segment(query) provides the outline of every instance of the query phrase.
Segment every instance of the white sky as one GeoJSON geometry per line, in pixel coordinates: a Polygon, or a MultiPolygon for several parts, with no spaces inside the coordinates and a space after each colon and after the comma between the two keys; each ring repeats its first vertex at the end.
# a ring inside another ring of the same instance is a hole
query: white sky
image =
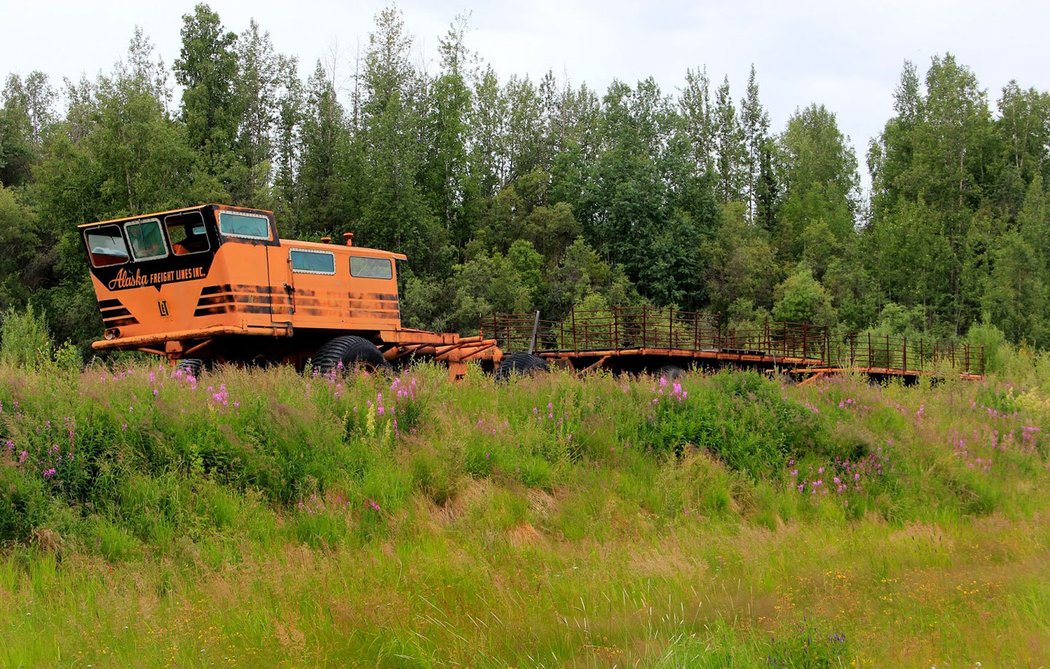
{"type": "MultiPolygon", "coordinates": [[[[771,113],[773,131],[781,131],[793,110],[817,101],[836,113],[841,130],[851,137],[863,172],[867,141],[879,132],[892,111],[892,96],[905,58],[914,61],[923,75],[933,55],[949,51],[974,71],[993,105],[1005,83],[1016,78],[1022,87],[1050,88],[1046,34],[1050,26],[1050,3],[1016,0],[983,1],[963,0],[711,1],[670,1],[618,0],[575,2],[568,0],[526,0],[506,4],[473,0],[403,0],[397,3],[415,40],[416,57],[434,72],[437,40],[457,14],[470,12],[468,46],[494,67],[504,81],[512,73],[538,78],[549,69],[576,84],[584,81],[601,94],[614,77],[632,83],[651,74],[666,93],[676,93],[688,68],[706,66],[714,85],[728,73],[734,98],[741,99],[751,62],[757,69],[762,101],[771,113]]],[[[0,75],[43,70],[57,84],[65,77],[94,76],[124,56],[135,25],[142,26],[170,68],[179,52],[181,16],[193,10],[193,0],[158,3],[129,0],[0,0],[4,37],[0,41],[0,75]]],[[[275,1],[213,0],[209,3],[228,29],[241,33],[253,16],[270,35],[278,52],[299,56],[301,75],[310,74],[317,58],[340,63],[337,77],[349,75],[357,47],[366,43],[375,15],[387,2],[321,0],[275,1]]]]}

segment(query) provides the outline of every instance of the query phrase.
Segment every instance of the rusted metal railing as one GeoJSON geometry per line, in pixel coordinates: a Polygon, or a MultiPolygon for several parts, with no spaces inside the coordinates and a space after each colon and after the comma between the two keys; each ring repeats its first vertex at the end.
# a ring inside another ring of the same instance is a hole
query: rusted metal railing
{"type": "Polygon", "coordinates": [[[810,324],[767,321],[760,327],[735,329],[720,327],[700,313],[667,308],[618,306],[607,310],[573,310],[562,320],[538,320],[535,313],[495,315],[482,320],[481,328],[485,335],[496,338],[499,346],[508,352],[535,350],[540,353],[581,355],[588,354],[618,355],[625,351],[645,350],[656,354],[672,356],[705,352],[714,355],[772,358],[778,362],[792,367],[880,370],[915,373],[932,371],[943,366],[950,366],[965,374],[983,374],[983,348],[969,344],[841,331],[810,324]]]}

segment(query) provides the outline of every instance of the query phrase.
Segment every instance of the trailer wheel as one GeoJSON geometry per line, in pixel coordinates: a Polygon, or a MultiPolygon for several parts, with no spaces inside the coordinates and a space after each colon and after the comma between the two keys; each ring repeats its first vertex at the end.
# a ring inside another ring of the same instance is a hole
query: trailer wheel
{"type": "Polygon", "coordinates": [[[664,378],[670,381],[674,381],[682,377],[686,374],[686,370],[676,365],[666,365],[659,368],[657,375],[660,378],[664,378]]]}
{"type": "Polygon", "coordinates": [[[177,374],[181,372],[183,376],[191,376],[195,378],[200,376],[200,374],[204,367],[204,362],[202,359],[192,358],[187,358],[179,361],[176,365],[174,371],[177,374]]]}
{"type": "Polygon", "coordinates": [[[531,375],[537,372],[548,370],[548,364],[546,360],[537,356],[527,353],[522,352],[509,355],[503,358],[500,363],[495,372],[495,378],[498,380],[506,380],[515,375],[531,375]]]}
{"type": "Polygon", "coordinates": [[[370,371],[390,368],[390,364],[375,345],[366,339],[352,335],[345,335],[333,339],[321,346],[313,358],[313,372],[320,374],[326,374],[335,370],[341,365],[346,369],[360,367],[370,371]]]}

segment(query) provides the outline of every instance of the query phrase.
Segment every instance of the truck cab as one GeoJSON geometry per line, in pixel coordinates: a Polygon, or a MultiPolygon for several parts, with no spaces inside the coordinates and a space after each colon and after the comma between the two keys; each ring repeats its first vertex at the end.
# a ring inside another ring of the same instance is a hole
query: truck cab
{"type": "Polygon", "coordinates": [[[225,361],[263,354],[281,359],[309,354],[311,347],[340,333],[352,332],[375,342],[383,333],[401,331],[396,262],[405,255],[354,246],[349,234],[344,245],[280,239],[272,212],[213,204],[83,225],[79,227],[103,321],[104,339],[94,344],[96,350],[119,349],[144,350],[174,359],[204,351],[225,361]],[[237,338],[261,336],[283,340],[296,339],[295,346],[286,341],[260,346],[259,340],[246,347],[237,338]]]}

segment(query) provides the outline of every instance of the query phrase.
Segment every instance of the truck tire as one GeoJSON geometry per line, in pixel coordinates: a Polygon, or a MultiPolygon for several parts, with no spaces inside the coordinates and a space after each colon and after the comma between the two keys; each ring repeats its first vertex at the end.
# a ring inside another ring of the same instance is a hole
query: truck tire
{"type": "Polygon", "coordinates": [[[204,367],[204,362],[202,359],[192,358],[187,358],[179,361],[174,368],[174,372],[177,373],[181,372],[185,376],[191,376],[195,378],[199,377],[204,367]]]}
{"type": "Polygon", "coordinates": [[[348,370],[354,367],[360,367],[370,371],[381,369],[389,369],[390,365],[376,346],[371,342],[364,338],[352,335],[344,335],[331,340],[320,347],[314,357],[312,365],[314,372],[318,374],[326,374],[339,368],[341,362],[344,369],[348,370]]]}
{"type": "Polygon", "coordinates": [[[548,370],[548,364],[546,360],[537,356],[527,353],[513,353],[503,358],[499,364],[495,372],[495,378],[498,380],[507,380],[511,377],[517,375],[531,375],[538,372],[548,370]]]}
{"type": "Polygon", "coordinates": [[[674,381],[679,379],[686,374],[686,370],[681,367],[674,365],[666,365],[659,368],[657,375],[658,378],[665,378],[669,381],[674,381]]]}

